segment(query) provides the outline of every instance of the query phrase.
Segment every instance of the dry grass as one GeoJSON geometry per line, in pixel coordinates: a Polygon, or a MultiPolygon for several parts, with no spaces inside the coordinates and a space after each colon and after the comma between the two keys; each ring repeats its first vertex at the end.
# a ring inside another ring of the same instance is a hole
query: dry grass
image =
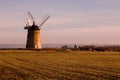
{"type": "Polygon", "coordinates": [[[76,51],[78,52],[60,51],[53,51],[55,50],[46,51],[48,50],[44,51],[45,50],[39,51],[21,50],[0,50],[0,80],[120,80],[120,53],[116,52],[82,52],[76,51]]]}

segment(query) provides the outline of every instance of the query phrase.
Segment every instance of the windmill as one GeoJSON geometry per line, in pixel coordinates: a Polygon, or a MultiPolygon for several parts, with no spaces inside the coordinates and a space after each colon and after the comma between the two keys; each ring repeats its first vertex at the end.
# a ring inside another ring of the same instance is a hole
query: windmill
{"type": "Polygon", "coordinates": [[[30,12],[29,10],[28,13],[30,19],[31,20],[27,19],[26,26],[25,25],[24,29],[28,30],[27,37],[26,48],[29,49],[41,49],[42,48],[41,45],[41,41],[40,37],[41,27],[48,19],[50,16],[46,16],[43,20],[44,21],[41,21],[39,25],[37,25],[34,18],[30,12]],[[30,22],[32,22],[32,25],[30,25],[30,22]]]}

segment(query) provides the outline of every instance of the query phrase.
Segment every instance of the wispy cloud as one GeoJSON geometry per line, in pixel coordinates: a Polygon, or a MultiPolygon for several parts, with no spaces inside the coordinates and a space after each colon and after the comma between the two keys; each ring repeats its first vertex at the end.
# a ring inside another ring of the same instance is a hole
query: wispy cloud
{"type": "Polygon", "coordinates": [[[0,43],[18,43],[16,42],[24,43],[26,42],[26,38],[27,32],[24,30],[26,14],[27,14],[27,10],[28,10],[32,11],[33,15],[36,19],[36,21],[39,21],[42,15],[47,14],[47,13],[51,15],[51,18],[44,24],[42,28],[50,40],[51,42],[60,43],[97,43],[101,44],[104,43],[115,44],[113,43],[119,44],[120,36],[119,37],[120,27],[119,29],[120,24],[120,20],[119,13],[120,15],[119,7],[120,7],[119,3],[120,1],[118,0],[102,0],[98,1],[94,0],[83,0],[85,1],[77,0],[59,0],[61,1],[53,0],[48,0],[42,1],[38,0],[34,1],[29,0],[29,2],[26,0],[19,0],[21,1],[15,0],[11,1],[3,0],[5,1],[0,1],[0,10],[1,8],[0,15],[0,43]],[[3,35],[4,33],[4,37],[3,35]]]}
{"type": "Polygon", "coordinates": [[[119,44],[120,42],[119,43],[120,38],[119,34],[120,30],[120,27],[110,26],[100,26],[102,27],[92,28],[77,28],[58,30],[50,31],[46,31],[47,34],[50,40],[51,41],[59,43],[74,43],[89,44],[119,44]]]}

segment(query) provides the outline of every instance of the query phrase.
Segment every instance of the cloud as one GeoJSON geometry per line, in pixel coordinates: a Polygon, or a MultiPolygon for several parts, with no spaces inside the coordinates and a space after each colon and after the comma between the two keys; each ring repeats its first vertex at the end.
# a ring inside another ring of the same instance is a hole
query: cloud
{"type": "Polygon", "coordinates": [[[76,28],[70,29],[72,28],[68,29],[59,30],[47,31],[46,33],[48,37],[50,40],[51,41],[54,43],[74,43],[89,44],[119,44],[120,42],[119,43],[120,38],[119,34],[120,30],[120,27],[108,26],[100,26],[102,27],[94,28],[76,28]]]}
{"type": "Polygon", "coordinates": [[[29,9],[32,11],[33,15],[38,22],[40,17],[47,13],[51,15],[51,16],[49,20],[42,26],[42,28],[50,40],[51,42],[60,43],[106,43],[114,44],[114,43],[118,44],[120,39],[119,33],[120,27],[119,29],[120,24],[120,20],[119,13],[120,15],[119,6],[119,2],[118,0],[114,1],[103,0],[99,1],[94,0],[90,1],[86,0],[88,1],[75,0],[77,1],[70,0],[69,2],[67,1],[61,0],[63,1],[57,1],[53,0],[52,2],[48,3],[48,1],[31,1],[28,3],[27,1],[21,0],[23,1],[15,1],[9,3],[9,1],[6,3],[9,5],[5,5],[6,1],[3,1],[4,4],[1,4],[0,10],[1,8],[0,14],[1,18],[0,19],[0,38],[1,38],[0,42],[3,43],[18,43],[16,42],[25,43],[26,41],[26,31],[24,31],[25,19],[26,18],[27,10],[29,9]]]}

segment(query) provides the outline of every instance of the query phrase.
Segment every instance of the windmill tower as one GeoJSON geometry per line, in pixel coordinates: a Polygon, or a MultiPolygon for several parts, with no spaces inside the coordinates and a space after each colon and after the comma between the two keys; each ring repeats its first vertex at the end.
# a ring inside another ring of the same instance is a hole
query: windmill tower
{"type": "Polygon", "coordinates": [[[44,18],[44,19],[38,26],[36,23],[31,13],[29,11],[28,14],[31,20],[30,21],[28,18],[27,20],[28,20],[27,22],[25,27],[24,28],[24,29],[28,30],[27,37],[26,48],[29,49],[41,49],[42,48],[41,45],[41,41],[40,37],[41,27],[48,19],[50,16],[46,16],[46,18],[44,18]],[[30,22],[31,21],[32,23],[32,25],[29,24],[30,22]]]}

